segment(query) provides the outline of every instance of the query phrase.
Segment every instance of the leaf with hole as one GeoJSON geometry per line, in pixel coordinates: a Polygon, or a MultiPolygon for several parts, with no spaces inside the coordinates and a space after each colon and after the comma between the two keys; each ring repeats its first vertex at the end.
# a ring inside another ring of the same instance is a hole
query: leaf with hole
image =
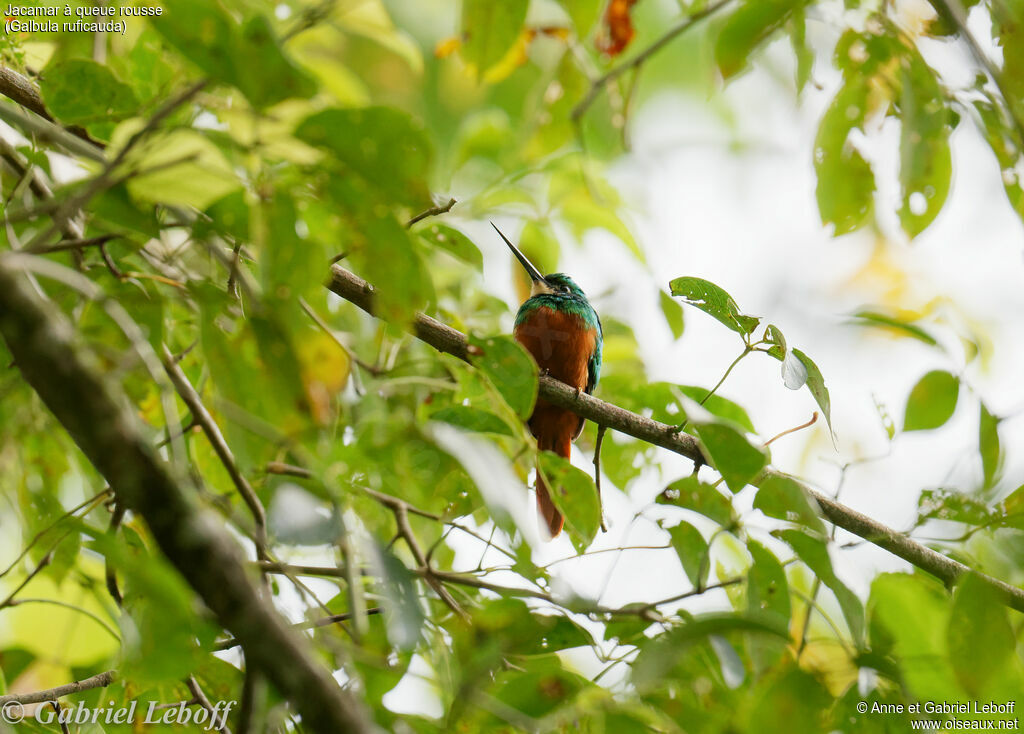
{"type": "Polygon", "coordinates": [[[727,292],[709,281],[694,277],[679,277],[670,282],[671,295],[684,298],[684,302],[697,308],[710,315],[731,329],[745,337],[751,334],[760,322],[760,318],[743,314],[734,300],[727,292]]]}

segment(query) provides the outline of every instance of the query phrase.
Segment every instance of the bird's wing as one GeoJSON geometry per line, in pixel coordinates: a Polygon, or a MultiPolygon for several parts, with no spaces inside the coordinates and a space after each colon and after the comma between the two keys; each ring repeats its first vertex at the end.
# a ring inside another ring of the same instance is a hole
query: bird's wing
{"type": "Polygon", "coordinates": [[[603,331],[600,320],[595,313],[595,317],[597,320],[597,334],[593,351],[588,361],[588,377],[585,392],[591,394],[599,381],[602,361],[603,335],[603,331]]]}

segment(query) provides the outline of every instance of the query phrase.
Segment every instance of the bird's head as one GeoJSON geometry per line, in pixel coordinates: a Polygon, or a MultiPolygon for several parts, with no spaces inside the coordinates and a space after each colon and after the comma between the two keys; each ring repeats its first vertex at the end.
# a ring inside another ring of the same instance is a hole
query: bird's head
{"type": "Polygon", "coordinates": [[[507,245],[526,271],[532,282],[531,291],[531,297],[543,294],[551,294],[557,296],[585,299],[583,291],[570,276],[562,273],[556,273],[544,276],[525,256],[492,222],[492,226],[507,245]]]}

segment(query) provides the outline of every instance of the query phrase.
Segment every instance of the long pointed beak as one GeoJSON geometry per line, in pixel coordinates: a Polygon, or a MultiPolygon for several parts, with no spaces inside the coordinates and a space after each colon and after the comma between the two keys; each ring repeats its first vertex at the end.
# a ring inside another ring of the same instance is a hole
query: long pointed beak
{"type": "Polygon", "coordinates": [[[495,230],[508,246],[527,272],[533,282],[543,281],[544,277],[540,272],[525,256],[491,221],[492,226],[495,230]]]}

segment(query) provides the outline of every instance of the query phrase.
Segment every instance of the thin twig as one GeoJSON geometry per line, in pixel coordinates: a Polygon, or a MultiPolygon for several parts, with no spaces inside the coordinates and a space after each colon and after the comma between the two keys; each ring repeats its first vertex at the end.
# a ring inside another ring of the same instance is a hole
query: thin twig
{"type": "Polygon", "coordinates": [[[0,573],[0,578],[6,576],[28,553],[36,544],[43,537],[66,519],[75,515],[80,511],[88,507],[85,514],[92,511],[93,507],[113,493],[107,488],[64,513],[49,525],[36,533],[30,541],[8,567],[0,573]]]}
{"type": "Polygon", "coordinates": [[[640,66],[679,35],[700,21],[712,15],[732,1],[730,0],[720,0],[684,18],[678,23],[667,31],[653,43],[635,57],[614,67],[597,79],[593,81],[587,93],[572,111],[571,118],[574,122],[578,122],[593,103],[602,89],[610,82],[616,79],[624,73],[640,66]]]}
{"type": "Polygon", "coordinates": [[[450,198],[448,202],[442,206],[434,206],[418,214],[409,220],[406,224],[407,228],[426,218],[446,213],[450,211],[457,202],[455,198],[450,198]]]}
{"type": "Polygon", "coordinates": [[[197,704],[207,711],[209,715],[210,725],[213,726],[220,716],[223,716],[217,730],[222,734],[231,734],[231,731],[226,722],[226,715],[216,710],[192,674],[185,679],[185,684],[193,696],[197,704]]]}
{"type": "Polygon", "coordinates": [[[8,596],[3,602],[0,602],[0,610],[13,605],[15,596],[37,575],[47,566],[52,562],[53,552],[51,549],[40,561],[37,565],[28,575],[8,596]]]}
{"type": "Polygon", "coordinates": [[[56,606],[72,610],[89,618],[100,626],[115,640],[120,643],[122,641],[120,636],[116,630],[96,614],[88,610],[70,603],[56,599],[38,598],[24,598],[11,601],[8,606],[12,608],[28,604],[40,604],[56,606]]]}
{"type": "Polygon", "coordinates": [[[600,522],[600,527],[603,533],[608,530],[603,510],[603,502],[601,490],[601,475],[600,462],[601,448],[606,429],[606,425],[598,425],[596,441],[593,461],[595,473],[594,475],[596,491],[599,504],[600,522]]]}
{"type": "Polygon", "coordinates": [[[408,507],[405,502],[393,504],[392,508],[397,528],[413,556],[417,566],[417,570],[434,590],[445,604],[459,617],[466,622],[470,622],[470,617],[461,607],[439,581],[434,578],[433,570],[423,553],[409,523],[408,514],[408,507]]]}
{"type": "Polygon", "coordinates": [[[78,250],[89,247],[96,246],[104,246],[107,242],[124,237],[123,235],[115,234],[105,234],[99,236],[87,238],[67,239],[62,240],[52,245],[37,245],[25,248],[23,251],[33,254],[48,254],[72,250],[78,250]]]}
{"type": "Polygon", "coordinates": [[[110,670],[85,679],[53,688],[24,694],[11,694],[0,696],[0,707],[13,702],[24,704],[31,704],[57,700],[58,698],[88,690],[106,687],[112,684],[117,678],[117,671],[110,670]]]}
{"type": "Polygon", "coordinates": [[[164,367],[176,391],[189,409],[195,422],[200,426],[253,517],[255,525],[254,540],[259,558],[267,560],[266,512],[254,490],[239,468],[232,452],[219,428],[198,394],[165,345],[162,349],[162,355],[164,367]]]}
{"type": "MultiPolygon", "coordinates": [[[[314,629],[329,626],[351,620],[354,616],[352,612],[346,613],[336,614],[325,617],[296,624],[293,628],[299,630],[303,630],[314,629]]],[[[234,638],[214,643],[214,651],[221,651],[233,648],[241,644],[234,638]]],[[[365,610],[366,615],[373,615],[382,614],[384,610],[380,607],[372,607],[365,610]]]]}
{"type": "Polygon", "coordinates": [[[815,424],[818,418],[818,412],[814,411],[810,420],[802,424],[785,430],[781,432],[764,443],[766,447],[778,439],[789,434],[805,429],[815,424]]]}

